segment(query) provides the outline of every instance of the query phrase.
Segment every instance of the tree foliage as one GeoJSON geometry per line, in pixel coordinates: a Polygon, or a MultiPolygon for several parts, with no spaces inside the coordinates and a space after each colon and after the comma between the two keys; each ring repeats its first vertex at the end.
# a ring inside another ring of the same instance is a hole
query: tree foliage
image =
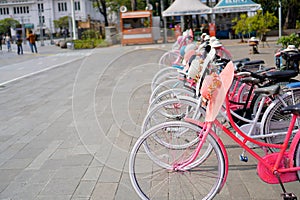
{"type": "Polygon", "coordinates": [[[288,45],[295,45],[297,49],[298,47],[299,49],[300,43],[300,38],[298,34],[292,33],[292,34],[288,36],[284,36],[280,37],[277,41],[278,44],[282,44],[283,48],[287,48],[288,45]]]}
{"type": "Polygon", "coordinates": [[[258,11],[257,14],[252,17],[248,17],[247,22],[249,29],[250,32],[255,31],[258,35],[262,35],[267,33],[272,28],[276,25],[278,24],[278,19],[273,13],[269,13],[268,11],[264,14],[263,15],[262,11],[258,11]]]}
{"type": "MultiPolygon", "coordinates": [[[[280,0],[281,1],[282,19],[281,19],[283,23],[281,24],[286,28],[296,28],[296,21],[299,20],[300,20],[300,1],[298,0],[280,0]]],[[[279,7],[279,0],[253,0],[255,2],[261,4],[263,11],[263,13],[266,13],[267,11],[270,13],[275,13],[276,17],[278,17],[279,7]]]]}
{"type": "Polygon", "coordinates": [[[264,14],[263,15],[262,11],[258,11],[256,15],[249,17],[245,14],[241,14],[239,19],[237,18],[233,19],[233,23],[237,23],[233,26],[233,28],[236,34],[240,33],[244,35],[251,32],[255,32],[260,36],[267,33],[272,28],[278,24],[278,20],[276,16],[275,17],[273,13],[269,13],[268,11],[264,14]]]}
{"type": "Polygon", "coordinates": [[[15,28],[18,24],[19,26],[20,22],[14,19],[10,18],[6,18],[2,20],[0,20],[0,34],[9,33],[10,33],[10,28],[15,28]]]}
{"type": "Polygon", "coordinates": [[[235,23],[236,23],[233,27],[234,32],[235,30],[235,34],[239,34],[240,33],[244,35],[245,34],[249,32],[249,27],[245,24],[247,24],[247,20],[248,18],[246,14],[241,14],[239,19],[237,18],[233,19],[232,22],[235,23]]]}
{"type": "Polygon", "coordinates": [[[69,27],[69,17],[67,16],[63,16],[65,17],[62,17],[57,20],[53,20],[53,21],[55,28],[65,28],[69,27]]]}

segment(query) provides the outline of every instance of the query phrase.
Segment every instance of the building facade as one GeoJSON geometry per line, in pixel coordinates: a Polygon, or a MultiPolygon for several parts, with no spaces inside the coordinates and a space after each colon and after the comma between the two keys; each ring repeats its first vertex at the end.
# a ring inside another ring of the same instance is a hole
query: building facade
{"type": "MultiPolygon", "coordinates": [[[[70,16],[70,25],[72,24],[71,21],[72,12],[71,5],[71,0],[0,0],[0,20],[7,18],[12,18],[20,22],[26,30],[32,29],[38,35],[43,29],[43,34],[54,33],[60,31],[55,29],[53,21],[65,16],[70,16]]],[[[92,6],[92,1],[86,0],[72,0],[74,3],[74,8],[75,18],[76,22],[84,22],[89,19],[95,21],[103,21],[102,18],[103,18],[97,10],[92,6]]]]}

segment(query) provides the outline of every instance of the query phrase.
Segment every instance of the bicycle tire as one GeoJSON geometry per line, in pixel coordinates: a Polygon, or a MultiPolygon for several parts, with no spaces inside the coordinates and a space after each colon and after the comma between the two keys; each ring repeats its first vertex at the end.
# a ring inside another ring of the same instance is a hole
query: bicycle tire
{"type": "Polygon", "coordinates": [[[162,92],[156,96],[154,100],[153,100],[149,106],[149,108],[151,108],[155,106],[157,104],[161,102],[166,100],[175,98],[179,96],[187,96],[191,97],[195,96],[195,92],[190,90],[187,88],[173,88],[175,89],[170,89],[162,92]]]}
{"type": "MultiPolygon", "coordinates": [[[[298,141],[297,147],[296,147],[294,155],[294,165],[295,167],[299,167],[300,165],[300,141],[298,141]]],[[[300,181],[300,170],[298,170],[297,173],[298,180],[300,181]]]]}
{"type": "Polygon", "coordinates": [[[178,81],[179,74],[177,70],[175,71],[167,71],[166,73],[162,74],[159,76],[154,80],[153,81],[151,85],[151,91],[153,91],[157,86],[165,81],[173,79],[177,79],[178,81]]]}
{"type": "Polygon", "coordinates": [[[177,69],[173,67],[167,67],[163,68],[156,73],[152,79],[151,84],[151,90],[153,91],[156,86],[160,83],[163,81],[159,82],[160,78],[166,76],[166,74],[173,74],[178,76],[178,69],[177,69]]]}
{"type": "Polygon", "coordinates": [[[159,64],[162,65],[168,66],[172,66],[173,63],[180,57],[181,57],[179,53],[172,51],[167,51],[169,52],[165,52],[161,57],[159,61],[159,64]]]}
{"type": "Polygon", "coordinates": [[[184,88],[184,81],[177,79],[172,79],[165,81],[160,84],[155,88],[151,94],[149,101],[151,103],[153,100],[154,102],[155,97],[162,92],[170,89],[177,88],[184,88]]]}
{"type": "MultiPolygon", "coordinates": [[[[285,106],[284,103],[278,99],[272,102],[272,103],[267,109],[264,114],[261,122],[262,126],[261,128],[263,136],[264,135],[268,135],[274,133],[274,134],[283,133],[283,135],[281,135],[270,137],[266,137],[265,139],[267,143],[279,144],[284,142],[285,135],[284,133],[286,133],[290,124],[291,119],[291,115],[282,115],[280,112],[281,109],[287,105],[292,105],[294,104],[293,99],[290,93],[286,93],[286,94],[282,96],[284,101],[286,104],[285,106]]],[[[294,91],[295,103],[300,103],[300,91],[294,91]]],[[[293,132],[295,132],[299,127],[296,122],[293,132]]],[[[277,152],[278,150],[279,149],[272,148],[268,148],[273,152],[277,152]]],[[[291,139],[291,141],[293,137],[292,135],[291,139]]]]}
{"type": "MultiPolygon", "coordinates": [[[[180,150],[169,149],[159,144],[153,137],[153,135],[161,134],[167,137],[172,136],[164,131],[170,128],[184,129],[186,135],[197,135],[202,128],[186,122],[176,121],[178,122],[169,122],[157,125],[146,131],[143,135],[139,137],[132,149],[129,160],[129,174],[132,185],[139,197],[143,199],[208,199],[212,199],[220,190],[223,184],[224,178],[226,173],[225,160],[223,152],[213,136],[209,135],[208,136],[204,145],[211,145],[213,150],[210,156],[205,161],[200,164],[194,162],[192,166],[187,166],[183,171],[174,170],[173,165],[180,160],[188,158],[193,152],[195,148],[192,147],[180,150]],[[145,151],[144,145],[151,149],[151,154],[145,151]]],[[[174,142],[181,142],[177,138],[173,138],[174,142]]]]}
{"type": "Polygon", "coordinates": [[[178,121],[182,120],[187,117],[190,118],[196,119],[200,119],[201,116],[205,116],[205,110],[200,106],[198,106],[198,100],[194,98],[186,96],[181,96],[181,95],[175,98],[165,100],[149,107],[148,111],[142,123],[141,130],[142,133],[149,129],[151,127],[158,124],[169,121],[178,121]]]}

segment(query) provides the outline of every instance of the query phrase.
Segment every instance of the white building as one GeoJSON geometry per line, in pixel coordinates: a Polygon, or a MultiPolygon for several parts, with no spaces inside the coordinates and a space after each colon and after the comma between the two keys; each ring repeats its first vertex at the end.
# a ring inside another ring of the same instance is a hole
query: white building
{"type": "MultiPolygon", "coordinates": [[[[51,31],[53,33],[58,31],[54,27],[53,20],[57,20],[61,17],[68,16],[72,17],[71,8],[71,0],[0,0],[0,20],[7,18],[12,18],[19,21],[27,29],[31,29],[38,34],[39,34],[41,26],[46,34],[51,31]]],[[[91,20],[102,21],[102,16],[92,5],[92,1],[88,0],[73,0],[74,4],[75,20],[78,21],[86,21],[89,15],[91,20]]]]}

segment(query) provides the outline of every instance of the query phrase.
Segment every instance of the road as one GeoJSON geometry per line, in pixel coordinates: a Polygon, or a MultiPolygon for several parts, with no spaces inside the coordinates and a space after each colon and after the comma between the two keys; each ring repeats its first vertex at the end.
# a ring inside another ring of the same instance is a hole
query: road
{"type": "MultiPolygon", "coordinates": [[[[135,140],[140,134],[139,129],[146,112],[150,90],[149,85],[153,76],[161,68],[156,64],[163,52],[171,46],[160,45],[118,46],[100,49],[74,51],[51,46],[39,47],[39,54],[32,54],[26,51],[23,57],[6,52],[1,54],[0,71],[0,182],[0,199],[119,199],[139,199],[132,188],[128,175],[128,155],[135,140]]],[[[222,135],[228,150],[230,169],[227,183],[216,199],[280,199],[280,186],[263,183],[256,175],[256,162],[250,157],[248,163],[239,162],[238,155],[243,151],[231,142],[227,137],[222,135]]],[[[275,47],[261,49],[261,55],[249,55],[247,45],[224,41],[236,59],[248,56],[252,59],[264,58],[269,66],[273,64],[273,54],[275,47]]],[[[287,188],[300,196],[298,182],[287,184],[287,188]]]]}

